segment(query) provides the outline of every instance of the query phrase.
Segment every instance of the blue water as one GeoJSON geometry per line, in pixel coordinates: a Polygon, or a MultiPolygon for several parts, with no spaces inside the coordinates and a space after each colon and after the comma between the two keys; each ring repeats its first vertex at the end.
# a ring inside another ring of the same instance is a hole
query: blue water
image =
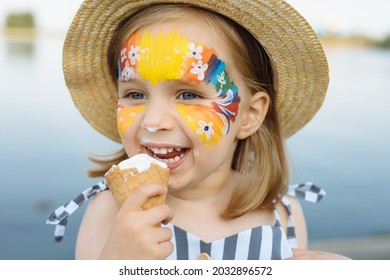
{"type": "MultiPolygon", "coordinates": [[[[0,157],[0,259],[72,259],[77,231],[85,208],[81,208],[70,220],[64,241],[57,244],[52,242],[53,226],[44,225],[48,215],[58,206],[68,201],[96,181],[86,177],[86,169],[92,166],[86,157],[92,153],[105,154],[118,150],[119,146],[108,140],[91,128],[76,110],[64,84],[61,67],[62,38],[41,38],[32,43],[12,43],[4,37],[0,37],[0,124],[1,134],[0,157]]],[[[326,49],[331,71],[331,85],[323,107],[310,124],[287,141],[292,169],[292,182],[312,181],[327,190],[327,196],[317,205],[302,203],[306,216],[310,239],[346,236],[357,236],[390,232],[389,204],[390,196],[390,109],[390,52],[373,49],[326,49]]]]}

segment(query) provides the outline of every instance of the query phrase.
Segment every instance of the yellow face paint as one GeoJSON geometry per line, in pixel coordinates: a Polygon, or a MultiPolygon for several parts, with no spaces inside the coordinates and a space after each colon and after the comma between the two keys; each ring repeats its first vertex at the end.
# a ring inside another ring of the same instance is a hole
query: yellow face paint
{"type": "Polygon", "coordinates": [[[212,147],[212,144],[217,145],[222,137],[225,125],[222,118],[215,112],[209,107],[204,105],[193,105],[177,104],[177,110],[180,114],[182,118],[192,131],[194,131],[199,138],[210,148],[212,147]]]}
{"type": "Polygon", "coordinates": [[[215,50],[204,47],[202,44],[191,43],[174,30],[165,35],[161,32],[155,35],[150,32],[145,32],[141,35],[139,31],[130,36],[124,45],[121,52],[119,78],[126,80],[134,78],[136,72],[144,79],[149,81],[155,85],[160,82],[171,80],[183,79],[188,82],[199,83],[205,79],[205,73],[208,68],[208,64],[202,61],[209,61],[215,54],[215,50]]]}
{"type": "Polygon", "coordinates": [[[134,107],[125,107],[121,105],[119,105],[117,113],[117,126],[121,137],[123,138],[124,135],[126,130],[134,121],[136,117],[139,113],[145,109],[145,106],[143,105],[138,106],[134,107]]]}
{"type": "MultiPolygon", "coordinates": [[[[154,85],[169,80],[181,80],[190,84],[211,83],[215,88],[217,96],[208,106],[192,104],[179,104],[176,109],[185,122],[202,141],[209,147],[217,145],[223,136],[229,132],[231,122],[235,121],[238,111],[240,100],[237,87],[230,78],[227,72],[225,63],[217,57],[215,50],[207,47],[201,43],[190,42],[178,32],[173,30],[165,35],[161,32],[156,35],[147,31],[142,33],[136,32],[130,36],[122,48],[118,64],[119,72],[119,80],[126,81],[135,78],[137,74],[143,79],[149,81],[154,85]]],[[[123,135],[125,127],[123,123],[122,130],[123,135]]],[[[126,122],[131,124],[133,119],[126,122]]]]}

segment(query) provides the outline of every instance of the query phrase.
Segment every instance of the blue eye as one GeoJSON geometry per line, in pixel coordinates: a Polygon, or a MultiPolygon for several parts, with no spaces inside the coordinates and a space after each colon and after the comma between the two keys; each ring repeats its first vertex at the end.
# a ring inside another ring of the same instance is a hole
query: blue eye
{"type": "Polygon", "coordinates": [[[198,97],[198,95],[194,93],[190,92],[184,92],[180,94],[181,98],[182,99],[187,100],[191,100],[199,98],[198,97]]]}
{"type": "Polygon", "coordinates": [[[129,98],[136,100],[139,100],[146,99],[146,95],[144,93],[140,92],[131,92],[128,94],[129,98]]]}

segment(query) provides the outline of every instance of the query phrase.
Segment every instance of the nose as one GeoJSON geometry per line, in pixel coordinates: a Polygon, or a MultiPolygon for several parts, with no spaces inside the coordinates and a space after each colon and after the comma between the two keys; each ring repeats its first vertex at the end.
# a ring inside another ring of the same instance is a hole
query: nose
{"type": "Polygon", "coordinates": [[[172,114],[173,110],[172,105],[168,104],[168,102],[162,98],[158,98],[160,99],[150,100],[146,108],[145,107],[145,112],[142,120],[141,127],[151,132],[155,132],[161,130],[170,130],[174,128],[175,122],[174,118],[172,114]]]}

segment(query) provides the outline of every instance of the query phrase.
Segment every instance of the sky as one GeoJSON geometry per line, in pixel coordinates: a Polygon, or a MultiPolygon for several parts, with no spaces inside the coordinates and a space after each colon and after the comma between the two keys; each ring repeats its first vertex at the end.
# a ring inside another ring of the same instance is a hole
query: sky
{"type": "MultiPolygon", "coordinates": [[[[390,0],[288,0],[308,21],[312,25],[316,31],[321,31],[325,29],[343,34],[362,34],[374,37],[381,37],[390,34],[390,18],[389,14],[390,8],[390,0]]],[[[0,0],[0,25],[3,26],[5,21],[5,15],[10,11],[22,11],[31,10],[36,14],[38,26],[48,29],[57,29],[66,30],[82,0],[0,0]]]]}

